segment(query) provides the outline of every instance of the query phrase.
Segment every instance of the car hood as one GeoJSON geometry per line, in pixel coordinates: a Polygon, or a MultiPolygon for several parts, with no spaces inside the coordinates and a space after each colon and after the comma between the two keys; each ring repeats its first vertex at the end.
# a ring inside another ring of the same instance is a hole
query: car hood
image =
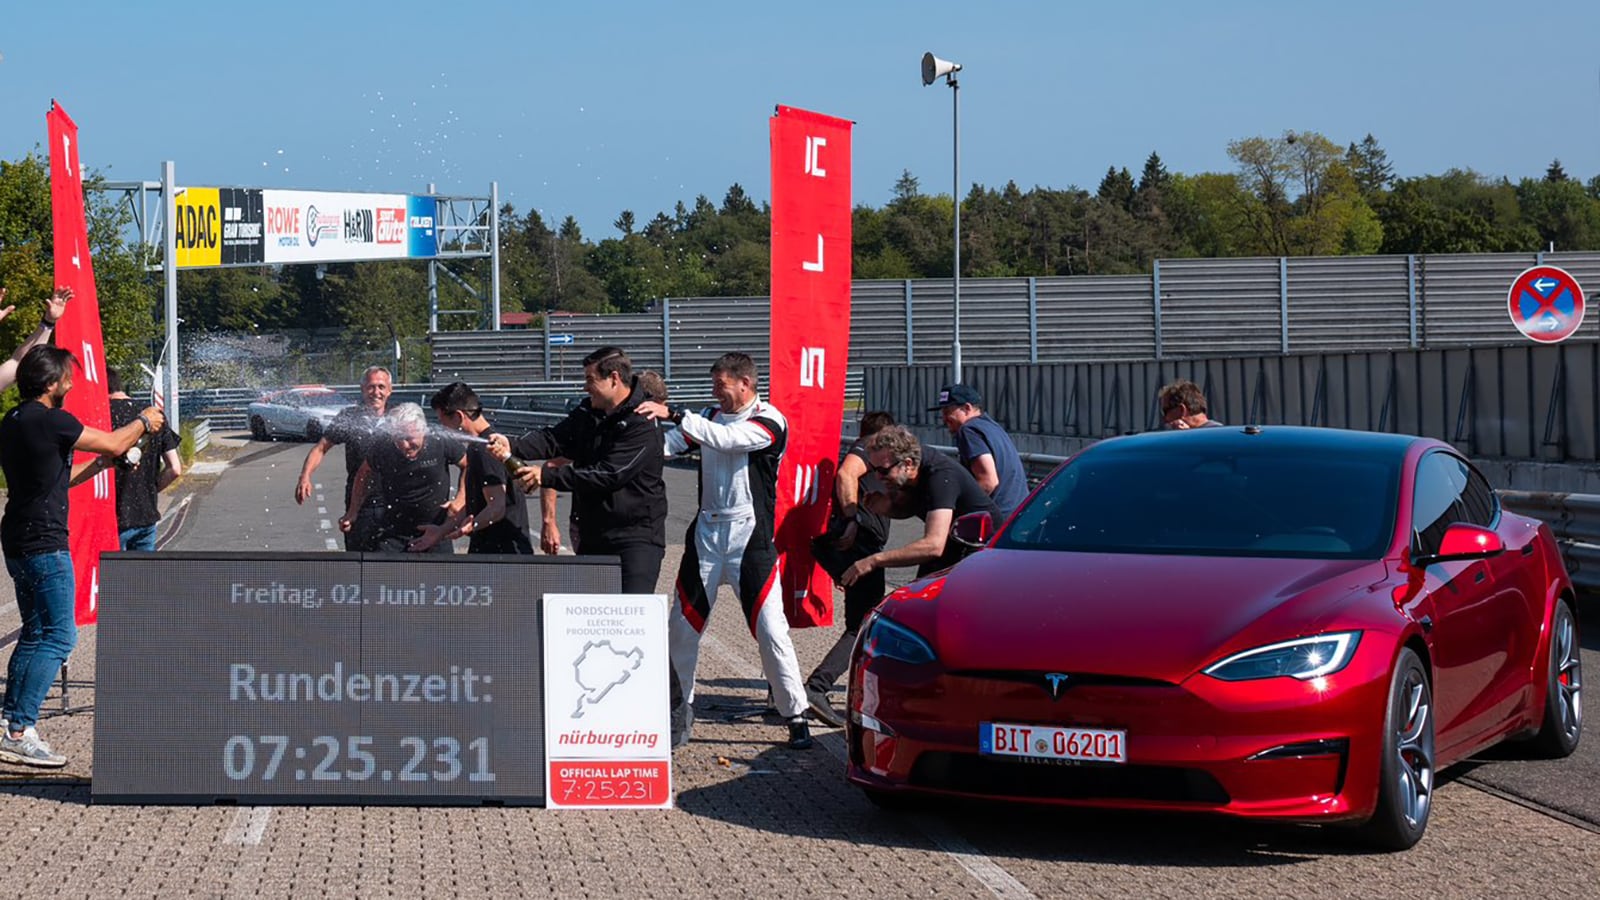
{"type": "Polygon", "coordinates": [[[1144,678],[1177,683],[1226,654],[1316,631],[1338,603],[1385,577],[1382,561],[1281,559],[985,550],[950,571],[942,589],[933,600],[903,600],[886,604],[888,614],[930,639],[944,665],[952,669],[1050,670],[1144,678]]]}

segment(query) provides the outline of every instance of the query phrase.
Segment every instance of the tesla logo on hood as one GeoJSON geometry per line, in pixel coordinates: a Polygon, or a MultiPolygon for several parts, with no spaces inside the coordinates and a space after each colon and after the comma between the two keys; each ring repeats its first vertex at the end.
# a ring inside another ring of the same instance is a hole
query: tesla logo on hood
{"type": "Polygon", "coordinates": [[[1062,673],[1046,673],[1044,678],[1048,685],[1053,700],[1058,700],[1069,681],[1069,675],[1062,673]]]}

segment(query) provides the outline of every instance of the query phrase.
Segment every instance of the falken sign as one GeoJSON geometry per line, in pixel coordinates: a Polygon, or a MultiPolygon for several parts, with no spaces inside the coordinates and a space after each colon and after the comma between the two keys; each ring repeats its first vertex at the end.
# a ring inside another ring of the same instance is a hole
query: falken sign
{"type": "Polygon", "coordinates": [[[191,187],[176,191],[176,261],[179,268],[416,258],[431,258],[438,254],[437,199],[415,195],[191,187]]]}

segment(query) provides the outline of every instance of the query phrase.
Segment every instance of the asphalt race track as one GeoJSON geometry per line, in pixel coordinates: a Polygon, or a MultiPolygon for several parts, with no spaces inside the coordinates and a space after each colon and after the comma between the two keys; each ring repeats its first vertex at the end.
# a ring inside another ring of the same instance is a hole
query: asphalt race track
{"type": "MultiPolygon", "coordinates": [[[[1600,880],[1600,734],[1590,734],[1573,759],[1524,763],[1502,749],[1444,772],[1428,833],[1418,848],[1403,854],[1369,854],[1323,829],[1267,827],[1203,818],[964,806],[907,814],[880,811],[843,782],[841,733],[822,729],[813,751],[785,750],[782,727],[762,717],[764,689],[755,648],[731,594],[723,590],[701,653],[695,741],[674,757],[677,809],[643,812],[485,808],[323,807],[144,807],[91,805],[94,628],[84,629],[69,672],[71,714],[61,716],[59,692],[52,692],[40,731],[71,760],[66,770],[46,774],[0,765],[0,805],[9,824],[5,841],[16,889],[58,896],[516,896],[834,896],[929,897],[1543,896],[1600,880]]],[[[166,549],[318,551],[337,539],[344,463],[331,453],[316,478],[322,498],[297,507],[292,491],[307,444],[254,444],[217,450],[176,488],[162,534],[166,549]]],[[[671,468],[669,543],[679,542],[694,504],[695,473],[671,468]]],[[[803,670],[815,663],[837,635],[835,629],[808,629],[795,635],[803,670]]],[[[18,626],[8,579],[0,579],[0,634],[18,626]]],[[[1600,672],[1600,627],[1584,643],[1589,672],[1600,672]]],[[[682,547],[671,546],[660,587],[668,589],[682,547]]]]}

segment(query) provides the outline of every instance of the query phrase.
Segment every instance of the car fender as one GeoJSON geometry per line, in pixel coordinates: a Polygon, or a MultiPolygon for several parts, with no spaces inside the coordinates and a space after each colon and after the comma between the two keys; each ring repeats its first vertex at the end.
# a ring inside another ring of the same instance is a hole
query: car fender
{"type": "Polygon", "coordinates": [[[1543,572],[1540,583],[1544,586],[1543,605],[1539,627],[1538,651],[1534,654],[1528,677],[1531,686],[1530,699],[1526,712],[1530,729],[1537,729],[1542,719],[1548,692],[1548,670],[1553,642],[1553,617],[1557,601],[1567,599],[1581,638],[1582,624],[1572,585],[1553,533],[1548,524],[1541,522],[1536,539],[1541,547],[1540,557],[1543,564],[1543,572]]]}

